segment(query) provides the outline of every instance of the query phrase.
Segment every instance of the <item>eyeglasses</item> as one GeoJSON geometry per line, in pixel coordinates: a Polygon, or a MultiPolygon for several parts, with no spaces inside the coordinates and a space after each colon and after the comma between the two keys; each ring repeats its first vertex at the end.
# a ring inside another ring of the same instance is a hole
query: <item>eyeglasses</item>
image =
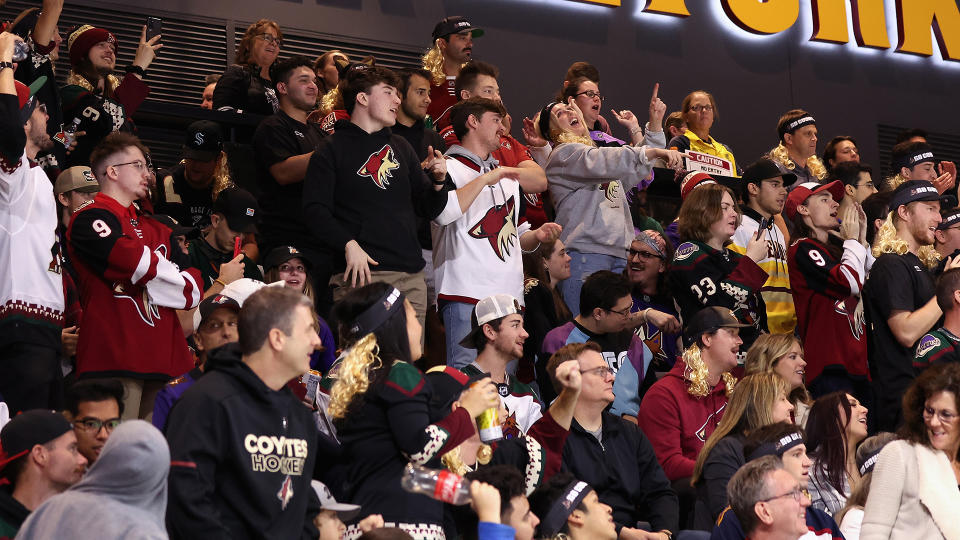
{"type": "Polygon", "coordinates": [[[229,321],[225,323],[220,321],[211,321],[202,325],[201,331],[211,333],[219,331],[225,326],[234,329],[238,327],[238,321],[229,321]]]}
{"type": "Polygon", "coordinates": [[[589,90],[575,94],[575,97],[586,96],[591,99],[597,98],[601,101],[603,101],[604,97],[596,91],[592,90],[589,90]]]}
{"type": "Polygon", "coordinates": [[[580,374],[592,374],[599,377],[604,378],[607,376],[615,376],[615,372],[612,368],[608,366],[604,366],[586,370],[580,370],[580,374]]]}
{"type": "Polygon", "coordinates": [[[871,189],[874,189],[875,185],[873,181],[868,181],[861,184],[858,184],[857,187],[863,187],[871,189]]]}
{"type": "Polygon", "coordinates": [[[278,47],[282,45],[282,39],[267,33],[257,35],[257,39],[258,38],[262,40],[269,44],[276,44],[278,47]]]}
{"type": "Polygon", "coordinates": [[[153,168],[152,161],[148,157],[146,161],[138,160],[130,162],[122,163],[111,165],[113,167],[119,167],[128,165],[132,165],[139,172],[148,172],[153,168]]]}
{"type": "Polygon", "coordinates": [[[48,114],[48,109],[45,103],[40,103],[36,106],[36,110],[38,110],[42,113],[44,114],[48,114]]]}
{"type": "Polygon", "coordinates": [[[925,420],[930,420],[935,415],[941,423],[952,423],[956,421],[959,414],[944,410],[937,411],[929,407],[924,407],[923,416],[925,420]]]}
{"type": "Polygon", "coordinates": [[[607,311],[607,312],[617,314],[623,317],[628,317],[631,313],[631,307],[627,307],[622,310],[606,309],[604,310],[607,311]]]}
{"type": "Polygon", "coordinates": [[[795,501],[799,502],[801,501],[801,497],[805,497],[808,501],[812,501],[812,496],[808,490],[798,486],[792,490],[788,492],[783,494],[758,501],[759,502],[768,502],[773,500],[790,496],[794,498],[795,501]]]}
{"type": "Polygon", "coordinates": [[[695,105],[697,106],[692,106],[688,109],[696,113],[700,113],[701,111],[706,112],[712,112],[715,108],[711,105],[695,105]]]}
{"type": "Polygon", "coordinates": [[[121,422],[120,418],[101,420],[97,418],[90,417],[86,417],[74,421],[74,424],[82,430],[92,434],[98,433],[102,428],[106,428],[107,433],[111,433],[121,422]]]}
{"type": "Polygon", "coordinates": [[[652,259],[663,259],[663,257],[654,253],[644,251],[636,250],[631,248],[627,250],[628,258],[638,257],[649,260],[652,259]]]}
{"type": "Polygon", "coordinates": [[[278,268],[279,272],[290,273],[305,273],[306,271],[305,266],[301,265],[296,265],[296,266],[288,264],[281,264],[278,268]]]}

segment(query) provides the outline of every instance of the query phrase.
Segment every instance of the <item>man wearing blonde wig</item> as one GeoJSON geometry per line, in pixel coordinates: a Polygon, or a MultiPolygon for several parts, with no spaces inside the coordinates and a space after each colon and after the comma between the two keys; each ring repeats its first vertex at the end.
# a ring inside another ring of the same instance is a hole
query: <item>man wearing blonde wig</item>
{"type": "MultiPolygon", "coordinates": [[[[940,196],[933,184],[924,180],[909,180],[899,185],[893,193],[888,216],[878,232],[872,250],[877,259],[864,286],[863,295],[866,316],[869,326],[868,355],[878,414],[874,415],[879,431],[894,431],[902,421],[901,397],[916,376],[912,363],[915,343],[936,324],[942,313],[936,301],[934,281],[929,269],[937,265],[939,256],[933,247],[935,230],[940,222],[940,196]]],[[[960,267],[960,259],[946,262],[945,269],[960,267]]]]}

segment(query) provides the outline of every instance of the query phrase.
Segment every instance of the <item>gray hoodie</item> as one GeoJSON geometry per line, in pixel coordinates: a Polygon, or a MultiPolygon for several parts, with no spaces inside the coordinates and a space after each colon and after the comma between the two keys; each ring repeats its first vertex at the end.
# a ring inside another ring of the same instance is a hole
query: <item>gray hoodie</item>
{"type": "Polygon", "coordinates": [[[167,502],[167,480],[170,464],[170,453],[164,436],[149,423],[141,420],[125,421],[112,432],[99,457],[80,482],[62,493],[52,497],[37,508],[23,524],[15,539],[98,540],[136,539],[141,540],[168,539],[164,519],[167,502]]]}
{"type": "Polygon", "coordinates": [[[559,145],[550,153],[545,168],[551,196],[556,209],[556,220],[563,228],[561,239],[567,248],[586,253],[604,254],[626,259],[626,252],[635,234],[626,193],[652,172],[652,165],[645,153],[649,146],[594,147],[579,143],[565,143],[559,145]]]}

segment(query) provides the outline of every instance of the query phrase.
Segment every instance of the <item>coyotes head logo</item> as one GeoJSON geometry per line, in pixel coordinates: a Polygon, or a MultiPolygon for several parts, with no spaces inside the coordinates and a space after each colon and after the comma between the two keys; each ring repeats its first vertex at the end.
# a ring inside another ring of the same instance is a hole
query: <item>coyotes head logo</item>
{"type": "Polygon", "coordinates": [[[392,171],[399,168],[399,164],[395,159],[393,149],[386,143],[381,149],[376,152],[372,153],[364,164],[356,173],[360,176],[365,176],[371,178],[378,187],[385,190],[389,183],[389,178],[392,178],[392,171]]]}
{"type": "Polygon", "coordinates": [[[604,191],[605,198],[612,203],[618,202],[619,193],[620,185],[619,181],[611,181],[599,185],[598,189],[604,191]]]}
{"type": "Polygon", "coordinates": [[[505,261],[505,257],[509,255],[509,249],[517,235],[517,231],[514,214],[515,200],[512,196],[505,204],[492,206],[479,221],[468,229],[468,234],[474,238],[488,240],[494,252],[501,260],[505,261]]]}

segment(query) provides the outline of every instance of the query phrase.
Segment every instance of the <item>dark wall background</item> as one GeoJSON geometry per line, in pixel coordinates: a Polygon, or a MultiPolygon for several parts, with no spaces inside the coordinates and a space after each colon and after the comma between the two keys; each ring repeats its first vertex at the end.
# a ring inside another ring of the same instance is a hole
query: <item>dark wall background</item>
{"type": "MultiPolygon", "coordinates": [[[[720,113],[712,134],[732,147],[743,166],[776,144],[776,119],[786,110],[800,106],[816,116],[821,137],[820,149],[835,134],[849,134],[858,139],[865,161],[879,166],[882,145],[877,126],[920,127],[943,135],[958,136],[956,88],[960,87],[960,63],[931,58],[812,42],[810,0],[801,0],[801,15],[792,28],[775,36],[754,36],[734,26],[721,11],[719,0],[686,0],[692,16],[685,19],[640,12],[646,0],[624,0],[622,7],[613,8],[567,0],[224,0],[127,0],[123,5],[77,0],[76,4],[120,7],[128,13],[161,14],[222,25],[245,24],[264,16],[277,20],[284,28],[350,37],[404,49],[429,47],[432,26],[445,15],[463,14],[487,33],[475,41],[474,56],[500,66],[503,99],[515,118],[515,135],[519,136],[519,117],[534,114],[559,87],[567,66],[578,59],[594,63],[601,71],[605,116],[612,121],[609,108],[630,108],[644,120],[653,83],[661,82],[661,96],[672,112],[689,91],[703,87],[716,95],[720,113]]],[[[892,0],[887,0],[889,41],[897,42],[892,0]]]]}

